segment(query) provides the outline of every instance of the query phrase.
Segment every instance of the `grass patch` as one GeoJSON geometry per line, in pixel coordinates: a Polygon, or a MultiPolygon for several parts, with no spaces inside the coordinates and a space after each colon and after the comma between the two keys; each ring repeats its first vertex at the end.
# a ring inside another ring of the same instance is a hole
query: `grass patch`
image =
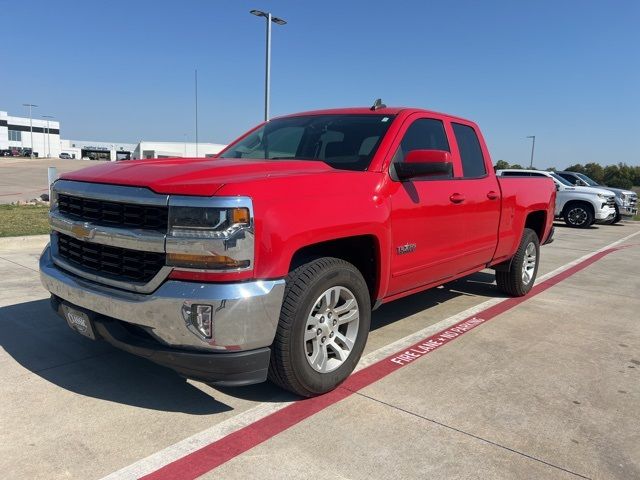
{"type": "Polygon", "coordinates": [[[13,205],[0,205],[0,237],[19,236],[46,234],[50,232],[48,217],[49,207],[44,205],[24,205],[19,206],[13,205]]]}

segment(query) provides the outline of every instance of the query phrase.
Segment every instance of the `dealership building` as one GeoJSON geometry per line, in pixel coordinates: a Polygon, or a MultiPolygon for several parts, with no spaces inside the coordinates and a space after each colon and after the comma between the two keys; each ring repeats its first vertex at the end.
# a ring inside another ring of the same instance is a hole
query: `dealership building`
{"type": "Polygon", "coordinates": [[[225,145],[212,143],[164,142],[141,141],[136,144],[132,143],[74,140],[60,139],[60,121],[11,116],[5,111],[0,111],[0,150],[6,150],[30,148],[41,157],[59,157],[61,153],[67,153],[71,158],[115,161],[122,160],[148,158],[189,157],[205,157],[214,155],[223,149],[225,145]]]}

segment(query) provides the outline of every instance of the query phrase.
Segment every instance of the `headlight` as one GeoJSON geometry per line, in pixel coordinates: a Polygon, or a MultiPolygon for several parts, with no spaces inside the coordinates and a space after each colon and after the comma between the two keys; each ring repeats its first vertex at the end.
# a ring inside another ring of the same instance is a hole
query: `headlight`
{"type": "Polygon", "coordinates": [[[249,209],[245,207],[227,208],[217,208],[176,206],[169,209],[169,234],[173,236],[182,237],[209,238],[220,239],[227,238],[231,236],[240,229],[250,227],[250,214],[249,209]]]}
{"type": "Polygon", "coordinates": [[[191,269],[215,271],[230,271],[245,270],[252,267],[254,255],[254,240],[251,199],[244,197],[222,197],[204,198],[171,196],[169,202],[169,226],[166,243],[167,257],[167,265],[191,269]]]}

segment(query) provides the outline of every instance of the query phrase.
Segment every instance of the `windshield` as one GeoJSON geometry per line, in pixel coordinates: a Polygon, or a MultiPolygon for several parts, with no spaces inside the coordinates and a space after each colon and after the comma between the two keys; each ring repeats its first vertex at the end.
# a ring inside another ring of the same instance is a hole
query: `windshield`
{"type": "Polygon", "coordinates": [[[560,176],[555,173],[551,173],[551,176],[559,182],[567,186],[573,186],[570,182],[560,176]]]}
{"type": "Polygon", "coordinates": [[[587,176],[583,174],[577,173],[576,175],[582,180],[588,184],[586,185],[593,186],[599,186],[599,184],[587,176]]]}
{"type": "Polygon", "coordinates": [[[393,120],[393,115],[364,114],[359,115],[337,114],[339,115],[320,115],[298,116],[272,120],[236,143],[231,145],[219,158],[240,158],[281,160],[292,159],[322,161],[334,168],[350,170],[366,170],[370,163],[383,137],[393,120]]]}

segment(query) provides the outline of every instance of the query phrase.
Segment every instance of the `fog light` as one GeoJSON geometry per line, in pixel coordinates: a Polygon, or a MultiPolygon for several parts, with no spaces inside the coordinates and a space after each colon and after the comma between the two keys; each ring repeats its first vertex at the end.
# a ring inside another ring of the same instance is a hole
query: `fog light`
{"type": "Polygon", "coordinates": [[[182,308],[182,313],[185,321],[193,326],[199,334],[208,339],[212,339],[213,323],[213,313],[212,306],[208,305],[194,304],[184,304],[182,308]]]}

